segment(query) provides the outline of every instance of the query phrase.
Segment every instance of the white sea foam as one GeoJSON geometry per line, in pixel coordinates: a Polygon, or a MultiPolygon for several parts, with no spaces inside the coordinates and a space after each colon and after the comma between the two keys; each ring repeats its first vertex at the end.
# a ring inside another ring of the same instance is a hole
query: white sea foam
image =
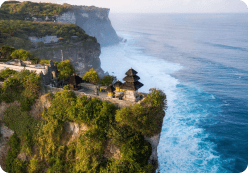
{"type": "MultiPolygon", "coordinates": [[[[166,93],[168,109],[165,116],[161,136],[160,142],[158,147],[159,169],[161,173],[168,172],[220,172],[219,158],[212,148],[215,147],[213,143],[203,141],[207,136],[201,128],[197,127],[199,120],[203,117],[208,116],[208,112],[202,108],[200,104],[191,96],[193,92],[199,94],[200,90],[193,91],[189,90],[186,91],[176,85],[183,85],[176,79],[169,75],[183,68],[180,64],[175,64],[147,55],[142,52],[143,48],[135,46],[135,41],[133,37],[129,35],[121,33],[117,34],[127,39],[127,43],[121,43],[115,46],[102,48],[100,57],[102,70],[110,72],[108,73],[116,76],[121,81],[125,76],[125,72],[131,67],[137,71],[141,79],[139,80],[145,85],[138,91],[148,92],[150,88],[157,88],[161,89],[166,93]]],[[[209,97],[213,99],[210,95],[209,97]]]]}

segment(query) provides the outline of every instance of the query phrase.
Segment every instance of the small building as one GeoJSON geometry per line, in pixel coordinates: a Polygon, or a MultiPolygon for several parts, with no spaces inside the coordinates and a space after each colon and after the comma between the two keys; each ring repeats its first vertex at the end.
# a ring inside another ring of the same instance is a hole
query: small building
{"type": "Polygon", "coordinates": [[[78,90],[80,88],[79,84],[83,82],[82,78],[77,75],[74,73],[73,75],[68,78],[67,79],[65,82],[65,84],[69,84],[70,89],[73,90],[78,90]]]}
{"type": "Polygon", "coordinates": [[[120,86],[121,91],[124,91],[124,95],[123,99],[129,100],[132,101],[136,101],[137,93],[138,89],[142,87],[144,85],[138,81],[141,78],[135,74],[137,74],[137,73],[134,69],[130,68],[125,74],[128,76],[122,79],[126,82],[124,83],[120,86]]]}
{"type": "Polygon", "coordinates": [[[120,91],[120,88],[122,84],[123,83],[118,80],[113,86],[115,87],[116,91],[120,91]]]}
{"type": "Polygon", "coordinates": [[[109,85],[106,90],[108,93],[108,97],[111,97],[112,98],[114,94],[115,88],[114,89],[113,85],[109,85]]]}

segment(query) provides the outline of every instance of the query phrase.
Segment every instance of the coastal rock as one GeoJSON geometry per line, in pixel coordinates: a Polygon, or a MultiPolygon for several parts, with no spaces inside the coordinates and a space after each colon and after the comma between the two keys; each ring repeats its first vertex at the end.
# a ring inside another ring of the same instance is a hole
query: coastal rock
{"type": "Polygon", "coordinates": [[[28,160],[28,155],[26,153],[22,152],[18,154],[17,158],[23,161],[28,161],[29,159],[28,160]]]}
{"type": "Polygon", "coordinates": [[[79,124],[74,122],[65,122],[65,130],[67,134],[70,134],[68,135],[64,135],[64,137],[63,137],[66,142],[67,140],[67,145],[73,141],[74,141],[75,138],[79,138],[80,134],[81,134],[88,130],[88,128],[85,124],[81,123],[83,124],[79,124]]]}
{"type": "Polygon", "coordinates": [[[109,139],[106,143],[105,147],[104,148],[104,157],[108,158],[106,159],[113,158],[115,160],[117,160],[121,158],[120,149],[120,148],[113,144],[109,142],[109,139]]]}
{"type": "Polygon", "coordinates": [[[100,44],[95,42],[91,40],[88,40],[83,42],[79,42],[67,45],[62,45],[58,43],[52,43],[46,44],[41,48],[31,49],[30,51],[36,56],[37,56],[41,59],[54,60],[59,62],[63,60],[69,59],[72,63],[76,70],[79,76],[85,75],[83,74],[92,68],[93,68],[97,71],[100,77],[103,77],[105,74],[101,67],[101,63],[99,57],[101,52],[100,48],[100,44]]]}
{"type": "Polygon", "coordinates": [[[152,163],[152,161],[158,161],[157,151],[157,147],[159,143],[160,137],[160,133],[151,137],[148,137],[144,136],[145,140],[151,144],[152,148],[152,153],[148,161],[148,163],[152,163]]]}
{"type": "Polygon", "coordinates": [[[88,35],[96,37],[97,41],[102,45],[100,46],[106,46],[116,44],[120,42],[121,38],[117,36],[116,31],[114,30],[108,17],[110,9],[106,8],[102,8],[81,6],[74,6],[73,8],[66,12],[56,17],[56,22],[72,23],[77,25],[83,29],[88,35]]]}

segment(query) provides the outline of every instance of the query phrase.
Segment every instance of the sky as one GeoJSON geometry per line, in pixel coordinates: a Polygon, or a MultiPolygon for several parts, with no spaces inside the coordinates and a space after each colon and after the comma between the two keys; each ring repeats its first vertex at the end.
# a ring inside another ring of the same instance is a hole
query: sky
{"type": "MultiPolygon", "coordinates": [[[[248,12],[248,0],[123,0],[91,0],[85,1],[87,0],[29,0],[35,2],[46,2],[57,3],[61,4],[66,3],[73,5],[84,5],[89,6],[93,5],[99,7],[110,8],[110,13],[243,13],[248,12]]],[[[1,5],[5,0],[0,0],[1,5]]],[[[22,1],[24,0],[19,0],[22,1]]]]}

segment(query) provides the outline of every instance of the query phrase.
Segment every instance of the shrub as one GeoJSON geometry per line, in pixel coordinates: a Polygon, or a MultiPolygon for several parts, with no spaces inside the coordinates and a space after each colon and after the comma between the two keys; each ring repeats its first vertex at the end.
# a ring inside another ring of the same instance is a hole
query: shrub
{"type": "Polygon", "coordinates": [[[100,81],[100,79],[97,72],[92,68],[90,70],[83,75],[82,79],[87,81],[88,82],[96,84],[100,81]]]}
{"type": "Polygon", "coordinates": [[[128,140],[128,138],[134,135],[134,133],[130,127],[128,126],[123,126],[121,127],[115,124],[112,125],[111,124],[109,130],[108,128],[107,136],[110,140],[111,143],[116,145],[119,146],[120,146],[128,140]]]}
{"type": "Polygon", "coordinates": [[[22,49],[18,49],[18,50],[13,51],[10,56],[14,58],[20,59],[23,60],[27,60],[28,58],[31,59],[32,55],[29,51],[26,51],[22,49]]]}
{"type": "Polygon", "coordinates": [[[34,158],[31,158],[28,168],[28,172],[30,173],[34,173],[41,172],[42,167],[43,169],[44,164],[36,158],[36,156],[32,157],[34,158]]]}
{"type": "Polygon", "coordinates": [[[64,60],[66,61],[62,61],[57,64],[57,68],[59,72],[58,78],[64,80],[71,76],[74,72],[75,74],[75,67],[74,69],[73,65],[70,60],[64,60]]]}
{"type": "Polygon", "coordinates": [[[144,136],[138,133],[137,133],[132,136],[128,138],[127,142],[122,145],[120,149],[123,159],[127,160],[130,162],[136,162],[140,164],[141,166],[145,166],[152,152],[151,144],[144,140],[144,136]]]}
{"type": "Polygon", "coordinates": [[[10,145],[10,149],[8,150],[7,155],[5,160],[6,172],[12,173],[13,171],[14,173],[15,167],[15,160],[18,155],[18,154],[20,150],[20,139],[18,138],[16,133],[14,133],[10,138],[8,142],[8,145],[10,145]]]}
{"type": "Polygon", "coordinates": [[[21,105],[21,110],[24,111],[30,111],[31,110],[31,106],[35,103],[35,100],[31,98],[24,97],[24,98],[19,100],[19,101],[21,105]]]}
{"type": "Polygon", "coordinates": [[[32,57],[32,64],[37,64],[39,62],[39,58],[38,57],[34,57],[33,59],[32,57]]]}
{"type": "Polygon", "coordinates": [[[112,83],[116,81],[116,76],[115,76],[108,75],[104,76],[103,80],[102,78],[100,84],[107,86],[111,85],[109,84],[114,84],[112,83]]]}
{"type": "Polygon", "coordinates": [[[35,128],[38,122],[31,117],[29,116],[27,112],[22,112],[21,109],[15,106],[10,106],[4,111],[4,115],[3,122],[6,126],[15,131],[18,136],[22,136],[28,133],[28,132],[35,133],[36,128],[35,128]]]}
{"type": "Polygon", "coordinates": [[[2,46],[0,50],[0,55],[1,57],[0,58],[6,58],[8,60],[12,59],[11,58],[11,56],[10,56],[13,51],[15,51],[15,48],[14,47],[6,46],[2,46]]]}
{"type": "Polygon", "coordinates": [[[18,73],[14,70],[12,70],[8,68],[6,68],[6,69],[1,71],[0,74],[0,79],[2,82],[5,78],[6,79],[12,75],[16,74],[18,73]]]}
{"type": "Polygon", "coordinates": [[[23,161],[17,158],[15,159],[14,160],[13,166],[14,164],[13,170],[14,168],[13,172],[18,173],[26,173],[26,171],[27,163],[26,163],[23,161]]]}
{"type": "Polygon", "coordinates": [[[70,88],[68,84],[66,85],[64,85],[63,89],[65,90],[69,90],[70,88]]]}
{"type": "Polygon", "coordinates": [[[149,90],[149,94],[145,96],[145,99],[142,104],[145,104],[147,106],[155,107],[157,108],[166,109],[166,96],[164,92],[163,94],[163,91],[155,89],[156,88],[152,88],[150,89],[149,90]]]}
{"type": "Polygon", "coordinates": [[[129,107],[125,107],[119,110],[117,110],[116,116],[116,120],[120,126],[122,126],[126,125],[133,129],[134,131],[142,133],[144,135],[149,136],[149,137],[159,133],[162,127],[162,123],[164,115],[164,109],[166,108],[166,104],[165,102],[166,96],[162,91],[154,89],[151,89],[149,94],[148,95],[147,94],[145,99],[141,104],[137,104],[134,106],[129,107]]]}

